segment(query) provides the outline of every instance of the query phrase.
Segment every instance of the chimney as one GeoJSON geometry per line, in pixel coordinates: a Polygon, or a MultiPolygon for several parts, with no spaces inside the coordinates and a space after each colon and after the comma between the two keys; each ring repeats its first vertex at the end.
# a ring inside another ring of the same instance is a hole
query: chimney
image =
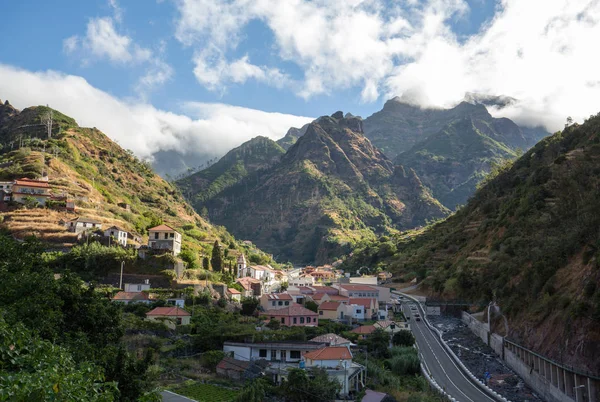
{"type": "Polygon", "coordinates": [[[144,282],[145,284],[149,285],[149,279],[145,279],[144,282]]]}

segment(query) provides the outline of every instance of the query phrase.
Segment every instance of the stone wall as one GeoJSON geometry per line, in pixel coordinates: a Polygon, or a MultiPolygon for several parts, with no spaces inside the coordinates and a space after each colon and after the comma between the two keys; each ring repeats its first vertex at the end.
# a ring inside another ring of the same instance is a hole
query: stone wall
{"type": "Polygon", "coordinates": [[[476,319],[469,314],[463,311],[462,314],[462,320],[469,328],[475,334],[486,344],[490,345],[489,336],[490,332],[487,323],[484,323],[476,319]]]}

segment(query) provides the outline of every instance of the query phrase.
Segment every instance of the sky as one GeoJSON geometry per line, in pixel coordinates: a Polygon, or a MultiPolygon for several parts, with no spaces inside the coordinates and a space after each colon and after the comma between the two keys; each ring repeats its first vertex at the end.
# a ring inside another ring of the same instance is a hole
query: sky
{"type": "Polygon", "coordinates": [[[423,107],[449,107],[460,101],[466,92],[511,96],[519,101],[509,108],[491,112],[530,126],[542,125],[552,132],[560,129],[569,115],[577,122],[600,110],[600,55],[597,50],[600,33],[600,0],[99,0],[47,2],[21,0],[3,5],[0,36],[0,98],[19,108],[45,103],[75,118],[80,125],[96,127],[141,157],[150,159],[158,151],[173,151],[202,158],[224,155],[228,150],[257,135],[280,139],[291,126],[299,127],[317,117],[340,110],[365,117],[381,109],[386,100],[396,96],[423,107]]]}

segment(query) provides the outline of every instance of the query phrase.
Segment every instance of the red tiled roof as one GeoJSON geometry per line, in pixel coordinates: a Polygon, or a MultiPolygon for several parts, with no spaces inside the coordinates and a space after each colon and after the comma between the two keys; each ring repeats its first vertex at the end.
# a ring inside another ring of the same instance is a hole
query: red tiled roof
{"type": "Polygon", "coordinates": [[[370,309],[373,301],[373,305],[377,306],[377,302],[376,299],[372,298],[349,298],[349,304],[353,304],[360,305],[366,308],[366,309],[370,309]]]}
{"type": "Polygon", "coordinates": [[[315,293],[327,293],[331,292],[333,294],[338,294],[339,292],[339,290],[330,286],[318,286],[314,285],[316,286],[311,286],[311,287],[315,293]]]}
{"type": "Polygon", "coordinates": [[[236,280],[236,282],[240,284],[245,290],[251,290],[251,284],[256,283],[260,283],[260,280],[255,279],[250,277],[244,277],[236,280]]]}
{"type": "Polygon", "coordinates": [[[22,179],[15,180],[14,185],[16,185],[30,187],[49,188],[49,186],[48,182],[44,181],[35,180],[26,178],[22,178],[22,179]]]}
{"type": "Polygon", "coordinates": [[[310,339],[310,342],[321,343],[326,343],[332,346],[346,344],[351,344],[351,341],[333,333],[327,333],[329,334],[320,335],[314,338],[310,339]]]}
{"type": "Polygon", "coordinates": [[[266,294],[268,300],[293,300],[292,296],[287,293],[275,293],[271,294],[266,294]]]}
{"type": "Polygon", "coordinates": [[[333,346],[331,347],[327,347],[313,351],[305,353],[303,356],[308,359],[315,360],[343,360],[352,359],[352,354],[347,346],[333,346]]]}
{"type": "Polygon", "coordinates": [[[219,362],[216,368],[224,370],[230,370],[242,372],[246,371],[250,365],[250,362],[246,361],[238,360],[226,356],[219,362]]]}
{"type": "Polygon", "coordinates": [[[155,227],[148,229],[148,231],[173,231],[178,232],[175,229],[165,224],[162,224],[155,227]]]}
{"type": "Polygon", "coordinates": [[[115,294],[112,300],[121,301],[146,300],[149,300],[148,296],[146,293],[142,292],[130,292],[120,291],[116,294],[115,294]]]}
{"type": "Polygon", "coordinates": [[[328,294],[328,296],[331,300],[336,301],[342,301],[346,302],[350,299],[346,296],[338,295],[332,295],[328,294]]]}
{"type": "Polygon", "coordinates": [[[234,294],[241,294],[241,292],[234,288],[228,288],[229,293],[234,294]]]}
{"type": "Polygon", "coordinates": [[[269,310],[265,311],[264,315],[271,316],[318,316],[318,313],[312,311],[300,305],[295,305],[281,309],[269,310]]]}
{"type": "Polygon", "coordinates": [[[157,307],[145,315],[150,316],[190,316],[192,315],[188,312],[178,307],[157,307]]]}
{"type": "Polygon", "coordinates": [[[363,325],[351,330],[352,333],[363,334],[370,334],[375,331],[376,328],[372,325],[363,325]]]}
{"type": "Polygon", "coordinates": [[[340,302],[330,301],[326,301],[319,305],[318,309],[321,310],[333,310],[333,311],[337,310],[341,303],[340,302]]]}
{"type": "Polygon", "coordinates": [[[357,291],[379,291],[375,287],[367,285],[357,284],[341,284],[340,287],[346,290],[357,291]]]}

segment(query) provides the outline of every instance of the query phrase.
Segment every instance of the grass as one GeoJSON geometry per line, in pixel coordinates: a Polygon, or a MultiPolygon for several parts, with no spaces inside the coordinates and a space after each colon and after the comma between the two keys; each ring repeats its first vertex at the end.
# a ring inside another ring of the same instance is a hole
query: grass
{"type": "Polygon", "coordinates": [[[214,385],[201,383],[192,383],[194,384],[187,385],[173,389],[174,392],[196,400],[200,402],[227,402],[234,401],[238,393],[237,391],[220,387],[214,385]]]}

